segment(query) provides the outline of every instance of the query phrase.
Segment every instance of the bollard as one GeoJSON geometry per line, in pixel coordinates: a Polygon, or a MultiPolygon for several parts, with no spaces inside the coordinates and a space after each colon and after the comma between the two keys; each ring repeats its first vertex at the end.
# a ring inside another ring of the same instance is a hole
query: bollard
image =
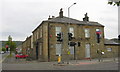
{"type": "Polygon", "coordinates": [[[62,63],[61,62],[61,55],[59,53],[58,60],[58,64],[62,63]]]}

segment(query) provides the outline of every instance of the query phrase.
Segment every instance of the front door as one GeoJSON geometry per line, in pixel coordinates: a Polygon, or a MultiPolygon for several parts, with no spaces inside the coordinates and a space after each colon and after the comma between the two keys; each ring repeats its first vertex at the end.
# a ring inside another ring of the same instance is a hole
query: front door
{"type": "Polygon", "coordinates": [[[90,58],[90,44],[86,44],[85,49],[85,58],[90,58]]]}
{"type": "Polygon", "coordinates": [[[37,41],[36,48],[36,59],[38,59],[38,43],[37,41]]]}

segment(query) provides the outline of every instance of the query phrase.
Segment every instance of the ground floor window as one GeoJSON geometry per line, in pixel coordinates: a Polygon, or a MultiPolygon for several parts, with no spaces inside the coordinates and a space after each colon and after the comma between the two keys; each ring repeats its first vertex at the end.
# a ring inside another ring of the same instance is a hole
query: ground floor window
{"type": "Polygon", "coordinates": [[[61,55],[61,44],[56,44],[56,55],[61,55]]]}
{"type": "Polygon", "coordinates": [[[107,51],[110,52],[112,51],[112,48],[107,48],[107,51]]]}
{"type": "Polygon", "coordinates": [[[90,58],[90,44],[89,43],[85,45],[85,56],[86,58],[90,58]]]}
{"type": "Polygon", "coordinates": [[[70,50],[70,54],[74,54],[74,46],[70,46],[69,48],[70,50]]]}

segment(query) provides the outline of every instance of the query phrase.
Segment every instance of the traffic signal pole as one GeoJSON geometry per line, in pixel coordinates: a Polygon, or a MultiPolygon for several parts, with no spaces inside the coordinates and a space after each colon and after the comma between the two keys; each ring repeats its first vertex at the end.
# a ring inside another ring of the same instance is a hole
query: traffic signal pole
{"type": "MultiPolygon", "coordinates": [[[[77,3],[73,3],[69,8],[68,6],[68,16],[69,20],[67,28],[67,33],[69,33],[70,21],[70,8],[77,3]]],[[[68,49],[67,53],[68,51],[69,53],[66,54],[68,54],[68,59],[67,64],[69,64],[70,55],[70,51],[69,46],[68,44],[67,47],[67,51],[68,49]]],[[[69,43],[70,43],[69,38],[69,34],[66,35],[68,35],[67,38],[68,36],[67,40],[67,44],[69,43]]]]}
{"type": "Polygon", "coordinates": [[[63,50],[63,33],[61,31],[58,35],[57,33],[57,42],[60,42],[61,46],[61,54],[58,55],[58,64],[64,63],[63,62],[62,58],[63,50]]]}

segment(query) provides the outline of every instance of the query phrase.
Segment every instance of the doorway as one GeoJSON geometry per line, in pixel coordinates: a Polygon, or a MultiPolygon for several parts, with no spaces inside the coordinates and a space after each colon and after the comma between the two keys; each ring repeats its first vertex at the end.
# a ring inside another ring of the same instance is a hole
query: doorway
{"type": "Polygon", "coordinates": [[[38,59],[38,41],[36,44],[36,59],[38,59]]]}

